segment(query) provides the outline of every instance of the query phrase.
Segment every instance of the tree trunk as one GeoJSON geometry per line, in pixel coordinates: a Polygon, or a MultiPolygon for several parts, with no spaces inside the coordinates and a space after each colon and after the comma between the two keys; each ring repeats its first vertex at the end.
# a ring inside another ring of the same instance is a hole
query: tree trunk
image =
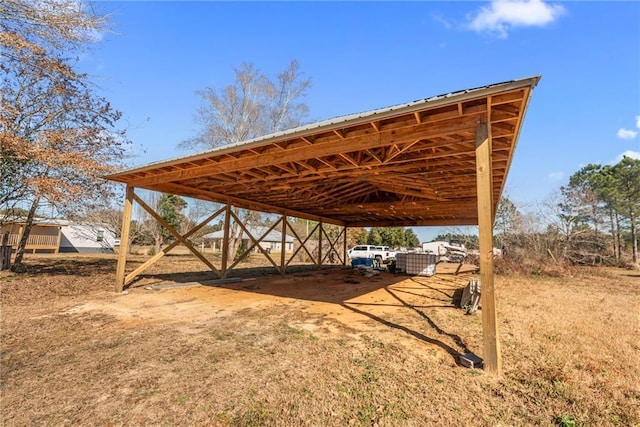
{"type": "Polygon", "coordinates": [[[617,211],[615,211],[616,232],[617,248],[617,256],[619,260],[622,260],[622,241],[620,227],[620,221],[619,216],[617,211]]]}
{"type": "Polygon", "coordinates": [[[615,226],[614,217],[614,211],[610,207],[609,212],[610,216],[611,232],[613,243],[613,248],[614,258],[617,264],[620,261],[618,248],[619,244],[617,237],[615,226]]]}
{"type": "Polygon", "coordinates": [[[163,240],[161,232],[160,234],[156,235],[155,238],[155,250],[154,254],[157,254],[161,251],[162,247],[162,242],[163,240]]]}
{"type": "Polygon", "coordinates": [[[32,228],[36,210],[39,204],[41,197],[38,195],[36,195],[33,201],[27,216],[25,223],[25,227],[23,231],[22,235],[17,247],[16,252],[14,263],[10,269],[15,272],[19,272],[23,269],[22,262],[27,242],[32,228]]]}
{"type": "Polygon", "coordinates": [[[634,211],[632,210],[629,215],[631,227],[632,251],[632,260],[634,264],[638,264],[638,248],[637,229],[636,216],[634,211]]]}
{"type": "MultiPolygon", "coordinates": [[[[233,264],[237,254],[238,249],[241,245],[243,231],[239,224],[234,220],[233,223],[230,227],[228,238],[229,238],[228,251],[228,255],[227,260],[229,265],[233,264]]],[[[240,217],[240,208],[234,207],[234,213],[238,219],[240,217]]],[[[246,228],[246,221],[244,221],[245,225],[246,228]]]]}

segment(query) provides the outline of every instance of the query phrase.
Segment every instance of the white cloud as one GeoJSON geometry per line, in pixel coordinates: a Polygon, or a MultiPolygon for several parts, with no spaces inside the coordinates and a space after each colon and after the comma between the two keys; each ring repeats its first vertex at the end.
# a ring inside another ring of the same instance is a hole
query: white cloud
{"type": "Polygon", "coordinates": [[[559,181],[563,179],[565,175],[564,172],[558,171],[560,172],[552,172],[548,174],[548,178],[551,180],[555,181],[559,181]]]}
{"type": "Polygon", "coordinates": [[[629,140],[630,139],[635,139],[638,134],[638,131],[630,130],[622,128],[620,128],[617,133],[617,137],[621,139],[629,140]]]}
{"type": "Polygon", "coordinates": [[[509,28],[517,27],[524,27],[535,26],[542,27],[553,22],[566,11],[562,5],[554,5],[546,3],[542,0],[492,0],[488,7],[481,7],[479,12],[475,16],[471,16],[470,22],[467,26],[471,29],[478,32],[482,32],[486,31],[492,33],[501,38],[507,38],[509,28]]]}
{"type": "Polygon", "coordinates": [[[448,20],[446,19],[442,16],[438,14],[432,14],[431,16],[433,20],[441,24],[444,28],[448,30],[452,28],[452,23],[448,20]]]}
{"type": "Polygon", "coordinates": [[[616,164],[622,160],[625,156],[636,160],[640,160],[640,152],[629,150],[627,150],[619,155],[614,161],[610,162],[610,164],[616,164]]]}
{"type": "Polygon", "coordinates": [[[640,129],[640,115],[639,115],[635,117],[636,119],[636,127],[640,129]]]}

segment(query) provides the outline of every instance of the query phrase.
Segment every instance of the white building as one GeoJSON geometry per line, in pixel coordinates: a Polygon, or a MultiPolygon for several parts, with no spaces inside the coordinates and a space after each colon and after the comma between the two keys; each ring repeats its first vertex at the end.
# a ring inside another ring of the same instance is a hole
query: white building
{"type": "Polygon", "coordinates": [[[115,234],[105,226],[98,224],[77,224],[69,223],[61,227],[61,235],[59,252],[64,253],[74,252],[79,253],[113,253],[116,245],[116,238],[115,234]]]}
{"type": "MultiPolygon", "coordinates": [[[[35,218],[25,248],[26,252],[38,253],[113,253],[116,242],[115,234],[106,226],[99,224],[88,224],[72,223],[67,220],[52,219],[54,220],[35,218]]],[[[0,237],[7,233],[8,243],[15,250],[26,227],[24,219],[17,219],[14,221],[8,222],[0,227],[0,237]]]]}
{"type": "MultiPolygon", "coordinates": [[[[282,234],[278,231],[272,230],[260,241],[260,245],[263,249],[275,252],[281,252],[282,238],[282,234]]],[[[222,230],[203,235],[203,239],[209,246],[210,244],[212,251],[221,250],[222,241],[224,237],[224,232],[222,230]]],[[[247,227],[253,238],[257,240],[267,232],[268,228],[266,227],[247,227]]],[[[291,236],[285,234],[285,252],[293,252],[295,239],[291,236]]],[[[251,246],[253,242],[247,234],[243,230],[242,239],[247,246],[251,246]]]]}

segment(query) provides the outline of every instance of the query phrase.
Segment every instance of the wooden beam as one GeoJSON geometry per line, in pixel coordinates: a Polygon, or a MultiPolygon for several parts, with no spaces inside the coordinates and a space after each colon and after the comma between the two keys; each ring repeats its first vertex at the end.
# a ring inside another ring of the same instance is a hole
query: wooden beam
{"type": "Polygon", "coordinates": [[[476,217],[461,217],[459,218],[427,219],[397,220],[381,220],[377,219],[373,220],[351,221],[347,223],[349,227],[386,227],[405,226],[409,227],[414,226],[472,226],[477,225],[478,221],[476,217]]]}
{"type": "Polygon", "coordinates": [[[222,254],[221,267],[221,278],[226,278],[228,261],[229,251],[229,232],[231,216],[231,207],[230,202],[227,202],[225,208],[225,216],[223,230],[222,254]]]}
{"type": "Polygon", "coordinates": [[[345,153],[339,153],[338,156],[345,160],[356,168],[360,165],[349,156],[345,153]]]}
{"type": "Polygon", "coordinates": [[[502,370],[502,364],[497,323],[497,313],[494,282],[493,247],[493,199],[491,153],[491,133],[487,123],[479,124],[476,130],[476,153],[478,216],[480,254],[479,259],[480,265],[482,321],[483,329],[483,356],[485,369],[500,377],[502,370]]]}
{"type": "Polygon", "coordinates": [[[129,248],[128,248],[130,228],[134,191],[134,187],[127,185],[124,206],[122,225],[120,237],[121,242],[116,271],[116,276],[115,291],[118,293],[122,293],[125,281],[125,269],[129,248]]]}
{"type": "Polygon", "coordinates": [[[62,235],[61,228],[62,227],[58,227],[58,231],[56,241],[56,246],[54,252],[56,254],[60,253],[59,252],[60,244],[62,235]]]}
{"type": "Polygon", "coordinates": [[[286,270],[285,258],[286,246],[286,234],[287,222],[286,215],[283,215],[282,220],[281,244],[280,265],[280,272],[283,276],[286,270]]]}
{"type": "Polygon", "coordinates": [[[348,234],[348,229],[345,225],[345,227],[343,227],[343,235],[344,233],[343,240],[343,254],[344,266],[347,266],[348,260],[347,238],[348,234]]]}
{"type": "Polygon", "coordinates": [[[384,157],[386,156],[382,156],[382,158],[376,154],[373,150],[369,149],[370,150],[366,150],[367,155],[368,154],[373,158],[380,164],[383,164],[384,162],[384,157]]]}
{"type": "Polygon", "coordinates": [[[322,243],[323,227],[323,223],[321,220],[319,223],[319,229],[318,250],[318,268],[322,268],[322,243]]]}

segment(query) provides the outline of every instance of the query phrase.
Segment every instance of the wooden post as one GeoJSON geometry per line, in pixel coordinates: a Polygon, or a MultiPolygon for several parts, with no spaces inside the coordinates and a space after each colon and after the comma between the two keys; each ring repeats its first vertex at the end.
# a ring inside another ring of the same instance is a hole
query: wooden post
{"type": "Polygon", "coordinates": [[[485,369],[500,377],[502,370],[502,364],[497,323],[497,314],[494,284],[493,241],[493,193],[492,180],[491,137],[490,130],[487,123],[480,123],[476,130],[476,160],[477,194],[479,237],[481,292],[481,296],[483,336],[483,356],[485,369]]]}
{"type": "Polygon", "coordinates": [[[0,270],[6,270],[10,269],[11,265],[11,261],[12,247],[9,243],[9,232],[5,232],[2,237],[2,240],[0,246],[0,270]]]}
{"type": "Polygon", "coordinates": [[[286,266],[285,262],[286,246],[286,234],[287,222],[287,218],[286,214],[284,214],[282,220],[282,227],[281,246],[280,267],[280,271],[283,276],[285,274],[286,266]]]}
{"type": "MultiPolygon", "coordinates": [[[[19,228],[17,235],[16,244],[16,252],[22,238],[23,233],[24,229],[23,225],[20,225],[19,228]]],[[[25,246],[25,252],[26,250],[26,244],[25,246]]]]}
{"type": "Polygon", "coordinates": [[[120,238],[121,242],[117,265],[115,291],[118,293],[122,293],[125,279],[125,268],[129,249],[128,246],[130,227],[132,212],[132,208],[134,192],[134,187],[127,186],[124,207],[123,219],[120,238]]]}
{"type": "Polygon", "coordinates": [[[347,233],[348,229],[347,226],[344,226],[343,231],[344,235],[343,236],[343,265],[346,267],[348,264],[347,257],[348,259],[347,238],[347,233]]]}
{"type": "Polygon", "coordinates": [[[222,248],[221,271],[221,278],[226,278],[227,272],[229,245],[229,231],[231,215],[231,206],[229,202],[227,202],[225,212],[225,216],[223,234],[222,248]]]}
{"type": "Polygon", "coordinates": [[[55,254],[58,254],[59,252],[61,240],[61,234],[62,236],[61,229],[63,227],[59,226],[58,229],[58,233],[56,243],[56,247],[54,251],[55,254]]]}
{"type": "Polygon", "coordinates": [[[323,228],[323,224],[322,219],[319,223],[319,228],[318,249],[318,265],[317,263],[319,270],[322,266],[322,242],[323,228]]]}

